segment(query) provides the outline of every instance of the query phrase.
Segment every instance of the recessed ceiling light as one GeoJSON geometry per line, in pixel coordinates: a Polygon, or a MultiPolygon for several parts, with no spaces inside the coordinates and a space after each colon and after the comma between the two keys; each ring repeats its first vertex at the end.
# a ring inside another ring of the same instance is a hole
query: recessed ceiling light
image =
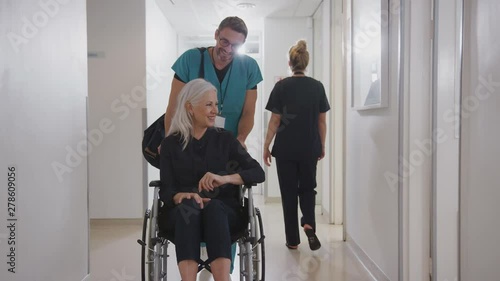
{"type": "Polygon", "coordinates": [[[256,6],[255,4],[251,3],[240,3],[236,5],[238,6],[237,7],[241,9],[246,9],[255,8],[256,6]]]}

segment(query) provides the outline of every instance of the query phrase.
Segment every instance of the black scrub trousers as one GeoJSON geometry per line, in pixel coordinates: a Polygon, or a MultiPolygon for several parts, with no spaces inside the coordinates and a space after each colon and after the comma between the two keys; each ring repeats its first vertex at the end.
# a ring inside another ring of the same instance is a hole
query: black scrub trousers
{"type": "Polygon", "coordinates": [[[162,218],[162,222],[166,222],[164,226],[169,238],[176,246],[176,256],[178,262],[185,260],[198,260],[200,257],[200,242],[206,242],[208,256],[213,259],[221,257],[225,258],[232,259],[231,248],[231,236],[245,226],[241,223],[243,212],[238,212],[220,200],[214,198],[205,204],[202,210],[193,198],[190,200],[185,200],[180,204],[172,208],[166,209],[162,218]]]}
{"type": "Polygon", "coordinates": [[[300,209],[302,213],[301,226],[308,223],[315,231],[316,227],[314,209],[315,211],[316,185],[316,175],[317,159],[297,161],[295,160],[284,160],[276,157],[276,163],[281,195],[284,218],[286,238],[287,244],[292,246],[300,244],[299,228],[297,223],[298,219],[298,214],[297,205],[300,204],[300,209]]]}
{"type": "Polygon", "coordinates": [[[289,246],[297,246],[300,242],[300,236],[298,218],[298,204],[303,215],[300,221],[301,226],[308,224],[316,231],[315,213],[314,215],[316,191],[316,170],[318,159],[322,152],[322,146],[319,131],[319,126],[318,122],[320,113],[325,113],[330,109],[322,83],[310,77],[304,76],[300,77],[288,77],[276,83],[271,93],[266,109],[280,116],[280,123],[271,153],[276,159],[277,170],[281,194],[284,217],[286,241],[289,246]]]}

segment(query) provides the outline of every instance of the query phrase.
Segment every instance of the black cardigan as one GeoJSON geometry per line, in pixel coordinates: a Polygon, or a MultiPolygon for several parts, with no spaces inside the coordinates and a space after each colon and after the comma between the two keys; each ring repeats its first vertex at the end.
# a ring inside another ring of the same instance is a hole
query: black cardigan
{"type": "MultiPolygon", "coordinates": [[[[192,137],[186,148],[182,150],[182,142],[179,135],[170,135],[163,140],[161,146],[160,177],[162,184],[160,191],[160,199],[165,203],[167,207],[174,207],[173,196],[180,192],[191,192],[198,193],[198,184],[200,179],[208,172],[220,175],[234,174],[238,173],[245,183],[262,183],[265,179],[265,175],[263,170],[257,161],[253,159],[234,136],[228,131],[222,129],[208,128],[204,135],[199,140],[192,137]]],[[[228,184],[220,187],[209,193],[203,191],[202,197],[218,198],[231,207],[236,208],[239,206],[238,199],[238,190],[237,186],[228,184]]]]}

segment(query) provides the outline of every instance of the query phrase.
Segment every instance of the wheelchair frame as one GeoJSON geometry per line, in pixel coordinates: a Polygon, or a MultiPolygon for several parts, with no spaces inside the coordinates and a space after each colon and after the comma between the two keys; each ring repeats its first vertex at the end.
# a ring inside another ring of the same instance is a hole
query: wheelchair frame
{"type": "MultiPolygon", "coordinates": [[[[240,203],[243,207],[245,203],[245,194],[247,194],[248,214],[249,218],[248,225],[243,235],[236,240],[239,247],[240,273],[240,281],[265,281],[265,249],[262,217],[259,209],[254,207],[251,189],[252,185],[246,185],[240,187],[240,203]]],[[[154,197],[151,209],[146,209],[144,217],[143,226],[142,239],[136,241],[142,246],[141,257],[141,263],[142,281],[167,281],[167,270],[168,246],[170,242],[164,237],[159,237],[158,216],[158,210],[160,206],[159,193],[161,181],[153,181],[148,185],[154,188],[154,197]]],[[[211,272],[209,259],[205,261],[198,259],[198,272],[205,269],[211,272]]]]}

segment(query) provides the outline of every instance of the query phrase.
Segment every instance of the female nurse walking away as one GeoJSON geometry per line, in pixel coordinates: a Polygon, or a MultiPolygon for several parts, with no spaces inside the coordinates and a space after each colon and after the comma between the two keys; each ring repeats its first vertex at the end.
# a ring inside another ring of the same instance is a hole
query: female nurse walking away
{"type": "Polygon", "coordinates": [[[325,156],[326,113],[330,108],[323,84],[316,80],[304,74],[309,61],[309,55],[305,40],[299,40],[289,51],[289,65],[293,73],[291,77],[283,79],[276,83],[270,95],[266,109],[272,112],[264,146],[264,162],[269,167],[271,163],[271,155],[275,157],[280,188],[284,218],[286,241],[286,246],[290,249],[296,249],[300,243],[300,236],[298,222],[298,205],[300,205],[302,215],[300,223],[308,239],[310,250],[316,250],[320,248],[321,244],[316,234],[315,212],[316,180],[316,172],[317,162],[325,156]],[[276,136],[271,153],[269,146],[275,136],[276,136]]]}

